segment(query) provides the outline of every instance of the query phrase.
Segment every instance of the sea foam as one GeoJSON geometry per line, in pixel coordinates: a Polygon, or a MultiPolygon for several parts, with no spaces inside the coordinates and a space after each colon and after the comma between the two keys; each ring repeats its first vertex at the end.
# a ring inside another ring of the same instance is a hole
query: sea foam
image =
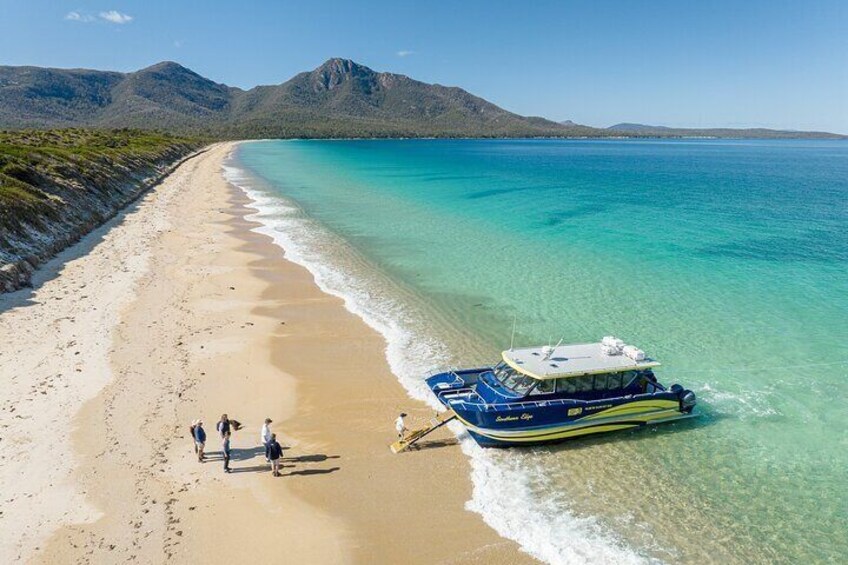
{"type": "MultiPolygon", "coordinates": [[[[344,241],[307,216],[293,203],[261,186],[261,181],[238,166],[232,157],[222,169],[226,180],[243,191],[258,211],[247,218],[261,224],[254,231],[267,235],[284,250],[286,259],[309,269],[321,291],[343,299],[346,308],[383,336],[387,344],[385,354],[391,370],[412,398],[426,403],[435,409],[441,407],[424,384],[423,377],[439,366],[446,366],[450,357],[448,346],[414,326],[414,309],[370,278],[364,269],[351,269],[333,254],[343,248],[354,253],[344,241]]],[[[542,499],[533,492],[532,485],[544,482],[544,469],[527,465],[519,452],[481,449],[468,435],[461,424],[454,422],[449,427],[459,440],[462,450],[470,458],[473,493],[465,508],[481,515],[485,522],[503,537],[517,542],[525,552],[545,562],[558,564],[597,563],[644,563],[652,561],[631,549],[608,528],[592,517],[581,517],[568,511],[567,493],[549,492],[542,499]]]]}

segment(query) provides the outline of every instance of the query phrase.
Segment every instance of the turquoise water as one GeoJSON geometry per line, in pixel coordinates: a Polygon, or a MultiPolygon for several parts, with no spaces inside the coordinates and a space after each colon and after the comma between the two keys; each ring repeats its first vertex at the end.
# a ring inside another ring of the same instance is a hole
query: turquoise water
{"type": "Polygon", "coordinates": [[[241,145],[235,158],[256,191],[296,206],[295,216],[311,223],[296,227],[269,213],[266,220],[295,246],[300,239],[344,276],[335,278],[336,292],[344,295],[347,279],[374,286],[364,304],[389,301],[384,313],[417,335],[427,335],[442,346],[432,359],[467,363],[497,356],[508,345],[514,317],[518,344],[596,340],[611,333],[637,345],[662,361],[661,382],[680,382],[698,394],[704,416],[697,421],[527,451],[509,450],[477,455],[475,500],[470,504],[503,534],[524,543],[529,552],[549,561],[626,560],[745,562],[843,561],[848,555],[848,382],[848,143],[828,141],[643,141],[401,140],[397,141],[269,141],[241,145]],[[520,481],[520,500],[505,499],[516,494],[488,481],[503,472],[502,481],[520,481]],[[544,525],[561,520],[555,539],[545,539],[544,525]],[[508,511],[522,515],[522,523],[495,516],[508,511]],[[592,543],[576,549],[577,536],[592,543]]]}

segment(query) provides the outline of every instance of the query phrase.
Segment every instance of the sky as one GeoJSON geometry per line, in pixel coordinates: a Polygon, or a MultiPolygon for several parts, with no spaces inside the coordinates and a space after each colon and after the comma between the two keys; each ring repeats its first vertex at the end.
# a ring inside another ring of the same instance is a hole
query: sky
{"type": "Polygon", "coordinates": [[[413,1],[231,0],[0,0],[0,65],[28,65],[133,71],[163,60],[174,60],[217,82],[245,88],[261,84],[278,84],[333,57],[349,58],[374,69],[404,74],[423,81],[461,87],[514,112],[602,127],[625,121],[679,127],[767,127],[848,133],[848,0],[698,0],[627,0],[413,1]]]}

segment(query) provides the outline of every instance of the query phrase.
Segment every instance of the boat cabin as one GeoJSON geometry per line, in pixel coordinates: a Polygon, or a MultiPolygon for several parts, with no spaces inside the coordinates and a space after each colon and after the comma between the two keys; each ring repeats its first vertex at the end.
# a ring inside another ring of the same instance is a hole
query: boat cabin
{"type": "Polygon", "coordinates": [[[492,372],[481,374],[476,391],[486,402],[514,401],[519,399],[538,400],[565,398],[580,400],[594,400],[662,390],[651,369],[659,365],[656,361],[645,357],[641,351],[633,348],[625,353],[623,346],[608,346],[603,343],[594,343],[536,347],[503,351],[503,361],[493,368],[492,372]]]}

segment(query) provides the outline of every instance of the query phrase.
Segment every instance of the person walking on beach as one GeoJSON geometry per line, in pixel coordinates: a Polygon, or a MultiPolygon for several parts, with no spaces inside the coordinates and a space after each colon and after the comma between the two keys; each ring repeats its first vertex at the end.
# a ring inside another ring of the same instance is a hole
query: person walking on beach
{"type": "Polygon", "coordinates": [[[272,474],[275,478],[281,476],[280,472],[279,472],[282,455],[282,448],[276,439],[276,434],[272,434],[268,446],[268,455],[271,465],[272,474]]]}
{"type": "Polygon", "coordinates": [[[407,413],[400,413],[399,417],[395,420],[395,425],[398,435],[398,439],[401,440],[404,438],[404,435],[408,430],[405,424],[404,418],[407,417],[407,413]]]}
{"type": "Polygon", "coordinates": [[[232,472],[229,466],[231,449],[230,448],[230,432],[226,432],[223,436],[222,445],[222,449],[224,465],[224,472],[227,473],[232,472]]]}
{"type": "Polygon", "coordinates": [[[192,421],[189,429],[192,442],[194,449],[195,454],[199,453],[198,452],[198,448],[197,443],[195,437],[195,431],[198,420],[196,419],[192,421]]]}
{"type": "Polygon", "coordinates": [[[223,438],[231,432],[230,425],[230,421],[227,414],[222,414],[221,418],[216,425],[217,430],[223,438]]]}
{"type": "Polygon", "coordinates": [[[198,461],[202,463],[204,462],[204,450],[206,438],[206,433],[203,428],[203,424],[202,420],[197,420],[194,431],[194,437],[197,449],[198,461]]]}
{"type": "Polygon", "coordinates": [[[269,451],[269,443],[271,442],[273,435],[271,432],[270,427],[272,421],[270,418],[266,418],[262,427],[261,432],[261,436],[260,442],[264,445],[265,449],[265,456],[266,462],[270,462],[269,451]]]}

